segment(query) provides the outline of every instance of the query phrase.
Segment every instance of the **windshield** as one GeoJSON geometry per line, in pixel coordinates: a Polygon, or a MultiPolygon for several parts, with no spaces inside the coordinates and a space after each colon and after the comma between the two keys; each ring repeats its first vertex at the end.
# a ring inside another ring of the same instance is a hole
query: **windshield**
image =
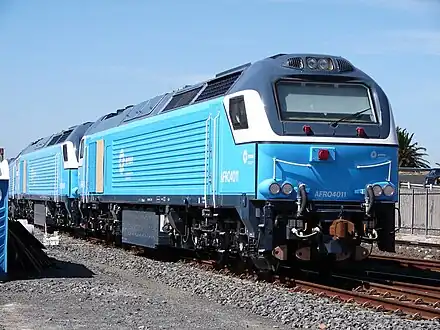
{"type": "Polygon", "coordinates": [[[308,83],[288,82],[284,81],[277,84],[277,91],[281,115],[282,120],[290,121],[294,120],[319,121],[327,121],[332,122],[356,113],[363,110],[366,110],[357,116],[349,117],[343,122],[352,122],[375,123],[376,119],[370,99],[368,90],[365,86],[358,84],[322,83],[308,83]]]}

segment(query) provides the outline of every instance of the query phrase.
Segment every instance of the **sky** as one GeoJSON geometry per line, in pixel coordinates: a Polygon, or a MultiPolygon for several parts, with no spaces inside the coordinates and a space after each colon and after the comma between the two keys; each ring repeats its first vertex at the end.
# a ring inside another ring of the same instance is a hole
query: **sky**
{"type": "Polygon", "coordinates": [[[7,157],[14,156],[30,142],[82,122],[95,120],[105,114],[130,104],[136,104],[153,96],[212,77],[218,72],[279,53],[321,53],[343,56],[375,79],[390,97],[397,125],[415,133],[415,140],[428,149],[430,164],[440,161],[440,0],[160,0],[0,0],[0,146],[5,148],[7,157]]]}

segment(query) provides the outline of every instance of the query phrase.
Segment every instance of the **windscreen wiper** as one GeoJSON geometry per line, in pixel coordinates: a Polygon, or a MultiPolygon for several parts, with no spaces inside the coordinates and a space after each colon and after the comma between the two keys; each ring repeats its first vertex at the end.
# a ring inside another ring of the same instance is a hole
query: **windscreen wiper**
{"type": "Polygon", "coordinates": [[[349,115],[331,123],[330,126],[334,127],[335,129],[339,123],[348,119],[355,118],[364,113],[372,109],[370,108],[372,107],[368,107],[368,108],[362,110],[355,113],[349,115]]]}

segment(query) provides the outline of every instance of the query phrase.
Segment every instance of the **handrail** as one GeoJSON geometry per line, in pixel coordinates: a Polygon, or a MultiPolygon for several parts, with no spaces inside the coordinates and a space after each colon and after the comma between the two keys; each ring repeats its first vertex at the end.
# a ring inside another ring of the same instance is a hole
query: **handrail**
{"type": "Polygon", "coordinates": [[[390,181],[391,177],[392,162],[393,161],[389,160],[384,162],[376,164],[360,165],[356,165],[357,169],[366,169],[388,165],[388,174],[387,181],[390,181]]]}
{"type": "Polygon", "coordinates": [[[12,166],[12,173],[9,173],[10,177],[10,181],[9,184],[11,188],[11,192],[12,198],[15,198],[15,194],[16,176],[16,163],[14,159],[13,163],[14,162],[12,166]]]}
{"type": "Polygon", "coordinates": [[[208,170],[209,150],[209,126],[211,119],[211,114],[210,114],[205,122],[205,160],[204,173],[205,171],[204,180],[204,203],[206,209],[208,205],[207,197],[208,191],[208,170]]]}
{"type": "Polygon", "coordinates": [[[60,174],[59,155],[61,154],[57,153],[56,152],[54,160],[55,164],[55,179],[54,196],[54,201],[57,202],[59,201],[58,197],[60,193],[59,194],[60,186],[59,178],[60,174]]]}
{"type": "Polygon", "coordinates": [[[217,121],[220,115],[220,113],[219,113],[214,117],[213,122],[214,127],[213,128],[213,167],[212,186],[213,200],[213,204],[214,210],[216,207],[216,186],[217,166],[216,161],[217,161],[216,157],[217,147],[217,121]]]}
{"type": "Polygon", "coordinates": [[[89,178],[88,158],[88,147],[86,144],[85,138],[84,140],[84,149],[83,166],[84,184],[82,198],[84,203],[87,203],[88,201],[89,189],[88,190],[89,178]]]}
{"type": "Polygon", "coordinates": [[[312,166],[311,164],[305,163],[299,163],[291,162],[279,159],[278,159],[274,157],[273,160],[273,168],[272,179],[275,180],[276,180],[276,174],[277,164],[280,163],[295,166],[302,167],[306,167],[311,168],[312,166]]]}

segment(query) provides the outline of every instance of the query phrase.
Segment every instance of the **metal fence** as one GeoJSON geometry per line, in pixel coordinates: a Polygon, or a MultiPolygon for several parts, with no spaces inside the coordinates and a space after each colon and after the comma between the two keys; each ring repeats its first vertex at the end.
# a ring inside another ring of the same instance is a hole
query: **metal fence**
{"type": "Polygon", "coordinates": [[[440,186],[428,186],[409,184],[401,184],[399,191],[399,200],[398,207],[400,211],[400,217],[397,215],[397,226],[401,233],[405,233],[419,235],[440,235],[440,186]]]}

